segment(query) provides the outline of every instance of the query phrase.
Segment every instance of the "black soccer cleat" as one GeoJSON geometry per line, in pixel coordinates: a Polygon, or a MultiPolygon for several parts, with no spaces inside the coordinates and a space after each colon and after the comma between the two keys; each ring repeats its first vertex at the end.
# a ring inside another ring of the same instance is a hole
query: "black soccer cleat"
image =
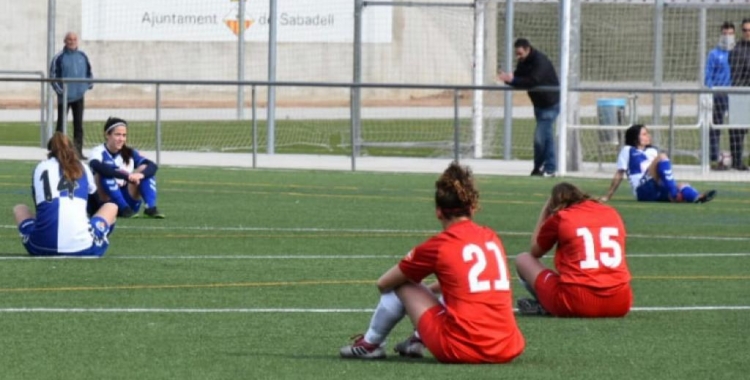
{"type": "Polygon", "coordinates": [[[164,219],[165,215],[164,214],[159,212],[157,208],[158,207],[152,207],[144,210],[144,215],[151,218],[158,219],[164,219]]]}
{"type": "Polygon", "coordinates": [[[425,348],[423,342],[415,335],[413,334],[405,340],[396,344],[394,348],[394,352],[398,353],[400,356],[414,358],[424,358],[424,350],[425,348]]]}
{"type": "Polygon", "coordinates": [[[542,306],[537,300],[530,298],[521,298],[517,300],[517,304],[518,310],[520,315],[529,316],[545,316],[549,314],[542,306]]]}
{"type": "Polygon", "coordinates": [[[133,217],[138,214],[135,211],[129,207],[124,207],[126,208],[120,208],[118,211],[117,216],[121,218],[129,218],[133,217]]]}
{"type": "Polygon", "coordinates": [[[695,201],[695,203],[706,203],[710,201],[715,198],[717,194],[717,190],[711,190],[707,192],[700,195],[695,201]]]}

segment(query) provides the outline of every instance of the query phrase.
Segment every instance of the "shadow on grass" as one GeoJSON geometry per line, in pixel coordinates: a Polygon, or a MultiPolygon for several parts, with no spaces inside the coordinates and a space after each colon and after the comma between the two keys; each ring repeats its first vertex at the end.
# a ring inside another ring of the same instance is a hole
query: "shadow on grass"
{"type": "Polygon", "coordinates": [[[246,356],[301,360],[349,363],[363,362],[364,363],[387,363],[420,364],[429,365],[442,364],[433,357],[427,357],[420,359],[402,357],[396,354],[390,355],[384,359],[349,359],[341,358],[333,349],[331,355],[307,354],[278,353],[260,352],[228,352],[224,355],[231,356],[238,356],[242,357],[246,356]]]}

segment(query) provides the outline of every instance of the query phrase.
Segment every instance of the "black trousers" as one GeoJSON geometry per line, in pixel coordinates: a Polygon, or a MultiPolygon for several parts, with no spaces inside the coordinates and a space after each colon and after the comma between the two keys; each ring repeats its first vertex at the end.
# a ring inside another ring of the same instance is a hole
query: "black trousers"
{"type": "Polygon", "coordinates": [[[81,99],[74,102],[68,102],[67,107],[64,107],[63,103],[58,103],[58,114],[56,130],[59,132],[63,132],[63,120],[65,120],[67,116],[68,110],[72,109],[73,121],[73,126],[74,144],[80,156],[83,157],[82,151],[84,134],[83,129],[84,98],[81,99]]]}
{"type": "MultiPolygon", "coordinates": [[[[745,135],[748,133],[748,129],[728,129],[729,134],[730,152],[732,157],[733,167],[738,168],[744,166],[742,162],[745,135]]],[[[724,124],[724,114],[728,109],[728,95],[724,94],[714,94],[713,123],[717,125],[724,124]]],[[[719,142],[721,130],[710,128],[709,141],[710,145],[709,154],[711,161],[716,161],[718,157],[719,142]]]]}

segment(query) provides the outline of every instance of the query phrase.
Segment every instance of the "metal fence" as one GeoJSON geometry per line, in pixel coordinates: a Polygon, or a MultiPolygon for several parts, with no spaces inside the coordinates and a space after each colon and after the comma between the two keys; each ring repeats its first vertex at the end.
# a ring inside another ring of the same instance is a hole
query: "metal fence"
{"type": "MultiPolygon", "coordinates": [[[[164,146],[170,144],[170,138],[165,138],[163,131],[163,109],[162,89],[167,86],[225,86],[249,89],[251,119],[241,121],[249,128],[250,133],[248,150],[252,155],[255,168],[258,152],[264,150],[259,145],[259,121],[268,120],[258,116],[260,110],[268,110],[258,105],[258,89],[272,87],[280,88],[299,87],[361,89],[407,88],[414,90],[438,90],[452,93],[452,105],[446,107],[444,118],[450,118],[450,136],[444,135],[442,142],[450,157],[457,161],[467,158],[474,158],[471,147],[474,140],[466,112],[460,102],[461,94],[479,90],[500,95],[505,92],[520,91],[506,86],[475,86],[363,83],[283,82],[248,81],[200,81],[98,79],[92,80],[0,77],[1,83],[24,82],[38,82],[42,93],[49,82],[56,81],[62,83],[65,89],[70,82],[92,82],[96,84],[109,84],[149,86],[153,88],[153,140],[157,163],[163,150],[175,149],[164,146]]],[[[663,94],[671,100],[667,111],[668,117],[664,124],[650,126],[664,133],[664,147],[667,152],[674,155],[680,150],[686,150],[689,145],[695,159],[691,164],[704,173],[708,172],[709,164],[707,157],[708,128],[742,128],[743,125],[712,126],[710,119],[710,104],[703,104],[700,112],[690,113],[690,123],[678,122],[680,116],[675,104],[675,99],[680,96],[689,95],[710,98],[712,90],[700,89],[673,89],[598,87],[577,87],[570,90],[578,93],[599,94],[604,95],[616,93],[645,94],[663,94]]],[[[348,121],[348,141],[341,143],[348,146],[345,154],[350,157],[352,170],[356,170],[363,141],[354,130],[355,125],[350,111],[348,121]]],[[[590,141],[585,137],[578,136],[583,148],[589,151],[581,158],[581,162],[597,162],[601,165],[603,159],[611,160],[611,154],[605,157],[590,151],[598,149],[604,142],[597,139],[590,141]]],[[[628,126],[601,125],[595,118],[590,118],[589,122],[575,126],[571,130],[582,135],[590,131],[599,132],[606,130],[621,131],[628,126]]],[[[40,113],[40,126],[45,133],[39,138],[42,142],[52,132],[51,119],[42,109],[40,113]]],[[[733,96],[750,95],[750,88],[724,88],[719,90],[733,96]]],[[[648,110],[637,110],[632,107],[629,123],[648,118],[648,110]]],[[[507,143],[515,149],[530,145],[531,141],[507,143]]],[[[350,103],[349,110],[361,110],[361,104],[350,103]]],[[[538,88],[537,91],[559,91],[559,88],[538,88]]],[[[198,140],[211,136],[207,134],[194,137],[198,140]]],[[[503,135],[502,139],[514,139],[513,135],[503,135]]],[[[506,145],[505,140],[495,143],[506,145]]],[[[267,135],[267,129],[260,131],[267,135]]],[[[558,154],[570,154],[566,151],[558,154]]],[[[201,146],[200,140],[196,145],[201,146]]]]}

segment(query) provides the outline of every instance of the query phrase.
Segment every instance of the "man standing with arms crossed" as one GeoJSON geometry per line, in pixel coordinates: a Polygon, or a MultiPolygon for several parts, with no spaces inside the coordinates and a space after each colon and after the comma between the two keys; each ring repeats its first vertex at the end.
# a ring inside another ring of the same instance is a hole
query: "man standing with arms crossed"
{"type": "MultiPolygon", "coordinates": [[[[75,147],[80,157],[84,158],[82,153],[83,141],[83,124],[84,98],[85,92],[93,87],[92,83],[79,82],[67,84],[67,104],[63,104],[63,87],[61,82],[53,82],[52,86],[58,97],[58,117],[56,130],[63,133],[63,123],[70,108],[73,112],[74,140],[75,147]]],[[[65,34],[63,50],[53,57],[51,64],[49,76],[51,79],[58,78],[92,78],[92,72],[90,63],[86,54],[78,49],[78,35],[72,31],[65,34]]]]}
{"type": "Polygon", "coordinates": [[[498,79],[513,87],[529,89],[528,95],[533,105],[536,124],[534,135],[534,167],[530,176],[537,176],[554,177],[556,172],[556,154],[554,134],[554,124],[560,112],[559,99],[559,91],[533,91],[534,87],[540,86],[559,87],[559,79],[552,63],[546,55],[530,45],[529,41],[524,38],[519,38],[514,42],[515,54],[518,61],[515,73],[498,72],[498,79]]]}
{"type": "MultiPolygon", "coordinates": [[[[737,43],[733,50],[729,54],[729,62],[731,74],[731,85],[737,87],[746,87],[750,88],[750,18],[745,18],[741,24],[743,40],[737,43]]],[[[732,156],[732,168],[738,170],[747,171],[749,167],[743,164],[743,148],[745,136],[747,133],[747,129],[738,129],[735,134],[730,133],[730,148],[732,156]]],[[[737,124],[733,120],[731,124],[737,124]]],[[[745,119],[745,123],[750,122],[745,119]]]]}

